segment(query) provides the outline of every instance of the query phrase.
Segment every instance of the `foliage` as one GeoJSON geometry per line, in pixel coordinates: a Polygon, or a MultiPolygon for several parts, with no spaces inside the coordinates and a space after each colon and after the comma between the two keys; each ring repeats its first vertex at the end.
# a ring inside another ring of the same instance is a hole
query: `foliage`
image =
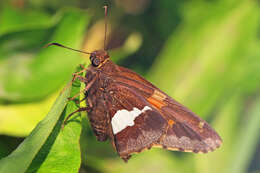
{"type": "Polygon", "coordinates": [[[0,168],[0,172],[76,172],[80,171],[93,172],[166,172],[198,172],[202,173],[215,172],[231,173],[260,171],[255,153],[259,153],[259,144],[260,98],[258,93],[260,84],[260,76],[259,23],[260,13],[258,1],[238,1],[226,0],[208,1],[204,0],[196,1],[180,1],[174,0],[150,1],[150,5],[145,8],[140,12],[130,13],[132,6],[117,2],[112,2],[111,16],[112,30],[110,34],[109,47],[117,47],[110,51],[112,59],[117,63],[128,67],[140,73],[170,95],[210,122],[223,139],[223,146],[215,152],[203,155],[165,151],[161,149],[154,149],[135,155],[126,165],[119,159],[108,142],[103,143],[97,142],[84,115],[82,119],[77,115],[73,116],[71,121],[61,130],[61,125],[65,116],[78,108],[73,101],[67,105],[67,97],[79,91],[79,87],[74,86],[71,93],[69,89],[59,96],[58,92],[69,79],[76,66],[82,62],[89,61],[80,58],[78,53],[72,52],[57,47],[41,48],[48,42],[58,42],[74,48],[80,48],[89,51],[103,46],[102,40],[104,32],[103,17],[100,1],[64,1],[60,4],[55,1],[30,1],[21,8],[12,0],[2,3],[0,12],[0,134],[13,138],[20,137],[27,137],[13,152],[8,145],[8,140],[0,135],[0,168]],[[88,4],[88,12],[78,8],[70,8],[82,4],[82,9],[88,4]],[[58,95],[58,98],[54,104],[52,103],[58,95]]]}

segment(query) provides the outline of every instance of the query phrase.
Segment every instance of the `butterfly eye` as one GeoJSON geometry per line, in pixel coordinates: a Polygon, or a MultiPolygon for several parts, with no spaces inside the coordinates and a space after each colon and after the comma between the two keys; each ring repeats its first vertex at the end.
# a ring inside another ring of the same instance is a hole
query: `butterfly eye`
{"type": "Polygon", "coordinates": [[[92,59],[92,65],[96,67],[99,66],[100,62],[100,59],[99,58],[96,58],[92,59]]]}

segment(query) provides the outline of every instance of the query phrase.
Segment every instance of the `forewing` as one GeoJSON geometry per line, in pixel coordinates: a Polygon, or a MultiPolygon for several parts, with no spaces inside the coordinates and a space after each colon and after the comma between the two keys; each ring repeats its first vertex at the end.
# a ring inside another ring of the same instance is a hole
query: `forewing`
{"type": "MultiPolygon", "coordinates": [[[[170,150],[176,150],[188,152],[201,152],[205,153],[209,151],[213,151],[221,145],[222,141],[218,134],[209,126],[207,122],[203,120],[188,109],[173,99],[149,82],[134,72],[128,69],[121,67],[119,67],[121,71],[120,74],[116,74],[112,77],[114,81],[116,87],[120,86],[124,86],[126,90],[132,91],[139,102],[144,103],[151,106],[154,112],[164,119],[164,126],[166,126],[166,129],[161,137],[159,141],[151,141],[153,142],[152,146],[157,146],[169,149],[170,150]]],[[[131,103],[131,100],[128,100],[128,96],[126,92],[123,101],[127,101],[131,103]]],[[[155,125],[152,130],[155,131],[159,131],[156,129],[161,127],[155,125]]],[[[149,116],[145,116],[145,120],[149,120],[149,116]]],[[[127,138],[126,132],[124,138],[127,138]]],[[[142,123],[138,126],[142,127],[142,123]]],[[[143,123],[146,121],[139,122],[143,123]]],[[[124,93],[118,92],[122,94],[124,93]]]]}

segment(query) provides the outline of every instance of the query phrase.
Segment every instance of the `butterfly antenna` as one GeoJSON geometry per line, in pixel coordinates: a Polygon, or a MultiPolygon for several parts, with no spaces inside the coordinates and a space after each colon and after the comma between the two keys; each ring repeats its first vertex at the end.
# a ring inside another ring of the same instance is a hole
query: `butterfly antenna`
{"type": "Polygon", "coordinates": [[[54,45],[54,46],[58,46],[64,48],[78,52],[86,54],[91,54],[91,53],[79,50],[68,47],[58,43],[50,43],[46,45],[45,44],[44,48],[54,45]]]}
{"type": "Polygon", "coordinates": [[[103,8],[105,9],[105,30],[104,43],[104,50],[106,50],[106,46],[107,34],[107,19],[108,7],[106,4],[103,8]]]}

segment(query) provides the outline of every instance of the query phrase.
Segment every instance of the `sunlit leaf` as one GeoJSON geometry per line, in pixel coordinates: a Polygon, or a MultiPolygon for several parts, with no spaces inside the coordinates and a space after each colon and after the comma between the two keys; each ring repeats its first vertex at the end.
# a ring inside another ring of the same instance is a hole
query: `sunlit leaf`
{"type": "Polygon", "coordinates": [[[61,121],[64,117],[61,116],[67,103],[67,97],[68,99],[70,93],[70,89],[68,89],[61,95],[58,98],[54,104],[52,108],[44,120],[40,122],[37,126],[32,132],[19,146],[19,147],[8,156],[7,157],[0,160],[0,171],[1,173],[8,172],[13,172],[11,173],[20,172],[25,172],[29,167],[32,162],[46,142],[51,135],[53,131],[58,124],[57,124],[59,120],[61,121]]]}

